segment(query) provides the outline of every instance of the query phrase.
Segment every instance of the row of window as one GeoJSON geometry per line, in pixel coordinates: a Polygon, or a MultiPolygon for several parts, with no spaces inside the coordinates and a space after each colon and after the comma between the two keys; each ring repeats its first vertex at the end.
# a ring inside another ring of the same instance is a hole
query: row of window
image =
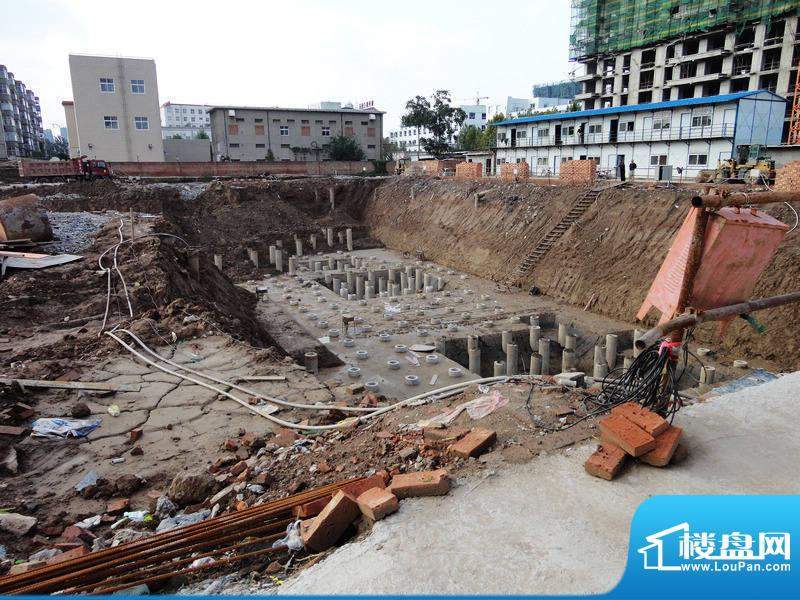
{"type": "MultiPolygon", "coordinates": [[[[105,129],[114,130],[119,130],[119,121],[117,116],[113,115],[107,115],[103,117],[105,129]]],[[[149,130],[149,119],[145,116],[134,116],[133,122],[136,130],[149,130]]]]}
{"type": "MultiPolygon", "coordinates": [[[[104,93],[115,93],[116,89],[115,79],[111,78],[99,78],[100,87],[100,91],[104,93]]],[[[145,94],[145,82],[141,79],[132,79],[130,82],[130,92],[133,94],[145,94]]]]}
{"type": "MultiPolygon", "coordinates": [[[[691,117],[691,127],[702,127],[711,126],[712,120],[710,115],[699,115],[691,117]]],[[[670,121],[668,117],[656,118],[652,120],[652,129],[670,129],[670,121]]],[[[619,122],[618,129],[621,132],[633,132],[635,129],[635,120],[619,122]]],[[[601,134],[603,131],[603,124],[589,124],[586,128],[586,133],[591,134],[601,134]]],[[[537,137],[542,138],[550,137],[550,126],[537,129],[537,137]]],[[[576,130],[575,126],[571,125],[562,127],[562,135],[569,136],[574,135],[576,130]]],[[[517,131],[517,138],[527,138],[525,130],[517,131]]],[[[505,132],[498,133],[498,139],[502,140],[506,139],[505,132]]],[[[580,135],[581,131],[579,126],[577,130],[580,135]]]]}
{"type": "MultiPolygon", "coordinates": [[[[228,147],[232,149],[239,149],[247,145],[246,144],[234,143],[229,143],[228,147]]],[[[267,145],[263,143],[256,143],[254,145],[256,149],[264,149],[267,145]]],[[[279,145],[283,149],[290,149],[291,145],[287,143],[283,143],[279,145]]],[[[376,149],[376,145],[371,144],[366,147],[369,149],[376,149]]]]}
{"type": "MultiPolygon", "coordinates": [[[[238,123],[228,123],[228,135],[239,135],[240,131],[238,123]]],[[[279,125],[279,135],[287,138],[290,134],[290,125],[279,125]]],[[[300,125],[300,136],[311,136],[311,125],[300,125]]],[[[256,124],[254,127],[254,135],[266,135],[265,127],[263,124],[256,124]]],[[[331,137],[331,127],[327,126],[321,126],[321,136],[326,137],[331,137]]],[[[349,136],[354,136],[355,132],[353,126],[346,126],[344,129],[344,135],[349,136]]],[[[376,128],[372,127],[367,127],[367,137],[376,137],[376,128]]]]}
{"type": "Polygon", "coordinates": [[[208,116],[204,117],[200,116],[191,116],[175,117],[167,116],[165,119],[168,125],[186,123],[192,122],[193,123],[197,122],[209,124],[210,120],[208,116]]]}
{"type": "MultiPolygon", "coordinates": [[[[708,164],[708,154],[688,154],[688,164],[694,166],[704,166],[708,164]]],[[[667,154],[650,155],[650,166],[659,166],[667,164],[667,154]]],[[[542,157],[537,157],[536,162],[537,166],[549,167],[549,157],[546,156],[542,157]]],[[[573,160],[573,157],[561,157],[561,164],[573,160]]],[[[596,160],[599,164],[600,156],[588,156],[587,159],[596,160]]],[[[505,162],[505,159],[498,159],[498,163],[505,162]]],[[[517,158],[515,162],[521,162],[522,158],[517,158]]]]}
{"type": "Polygon", "coordinates": [[[207,114],[207,110],[199,108],[198,109],[183,107],[180,108],[171,106],[166,106],[164,111],[168,114],[176,113],[189,114],[199,114],[197,115],[207,114]]]}

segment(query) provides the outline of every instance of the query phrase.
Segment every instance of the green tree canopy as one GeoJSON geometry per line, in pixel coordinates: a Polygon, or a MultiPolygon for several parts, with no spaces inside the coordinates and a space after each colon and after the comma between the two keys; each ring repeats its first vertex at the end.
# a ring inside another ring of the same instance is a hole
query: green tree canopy
{"type": "Polygon", "coordinates": [[[502,113],[497,113],[489,121],[485,129],[481,133],[479,144],[479,149],[490,149],[496,146],[496,135],[497,137],[496,123],[505,120],[506,116],[502,113]]]}
{"type": "Polygon", "coordinates": [[[482,131],[475,126],[471,125],[462,128],[459,134],[459,145],[460,149],[469,151],[476,150],[480,147],[482,134],[482,131]]]}
{"type": "Polygon", "coordinates": [[[208,135],[205,131],[205,130],[201,129],[200,131],[196,133],[195,138],[195,139],[199,139],[204,140],[210,139],[208,135]]]}
{"type": "Polygon", "coordinates": [[[328,151],[331,159],[341,161],[360,161],[365,159],[365,153],[361,147],[355,139],[344,135],[340,135],[332,138],[328,145],[328,151]]]}
{"type": "Polygon", "coordinates": [[[436,90],[431,97],[431,100],[423,96],[417,96],[406,103],[406,113],[402,118],[401,124],[405,127],[416,127],[421,147],[428,153],[439,158],[452,149],[452,138],[466,118],[466,114],[461,108],[451,106],[452,101],[448,90],[436,90]],[[431,134],[423,137],[419,134],[421,128],[426,128],[431,134]]]}

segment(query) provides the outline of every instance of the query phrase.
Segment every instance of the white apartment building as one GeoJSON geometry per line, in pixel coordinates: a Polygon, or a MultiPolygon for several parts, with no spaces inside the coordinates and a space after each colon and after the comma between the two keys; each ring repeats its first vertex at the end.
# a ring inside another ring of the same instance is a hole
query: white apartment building
{"type": "Polygon", "coordinates": [[[164,156],[159,109],[156,67],[154,60],[146,59],[70,54],[69,60],[73,99],[63,103],[67,123],[71,156],[85,155],[94,158],[117,162],[139,161],[144,162],[164,162],[164,156]]]}
{"type": "Polygon", "coordinates": [[[201,130],[210,136],[211,126],[209,111],[210,107],[206,105],[186,104],[167,102],[161,105],[161,113],[162,135],[163,139],[171,139],[179,135],[184,139],[193,139],[201,130]]]}
{"type": "Polygon", "coordinates": [[[739,152],[755,145],[772,145],[780,142],[786,100],[769,91],[762,90],[680,100],[541,115],[507,120],[497,123],[497,145],[495,149],[497,164],[526,161],[533,175],[558,175],[561,164],[574,159],[596,159],[600,171],[608,171],[613,175],[618,164],[628,165],[632,159],[637,165],[636,176],[657,179],[663,167],[673,167],[673,178],[677,178],[680,167],[683,179],[694,178],[700,170],[715,169],[720,160],[738,156],[739,152]]]}

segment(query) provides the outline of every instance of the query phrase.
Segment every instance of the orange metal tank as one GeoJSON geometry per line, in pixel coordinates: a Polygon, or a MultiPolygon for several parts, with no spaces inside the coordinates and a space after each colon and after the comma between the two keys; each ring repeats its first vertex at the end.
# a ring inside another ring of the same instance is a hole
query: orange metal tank
{"type": "MultiPolygon", "coordinates": [[[[732,304],[750,299],[759,276],[770,262],[788,229],[787,225],[765,213],[754,209],[742,209],[725,207],[710,215],[704,238],[702,256],[687,303],[691,307],[699,311],[732,304]]],[[[660,323],[673,318],[677,306],[679,294],[685,273],[693,228],[702,208],[692,208],[683,223],[637,315],[637,319],[642,320],[653,306],[661,311],[660,323]]],[[[722,333],[729,322],[725,322],[720,325],[722,333]]]]}

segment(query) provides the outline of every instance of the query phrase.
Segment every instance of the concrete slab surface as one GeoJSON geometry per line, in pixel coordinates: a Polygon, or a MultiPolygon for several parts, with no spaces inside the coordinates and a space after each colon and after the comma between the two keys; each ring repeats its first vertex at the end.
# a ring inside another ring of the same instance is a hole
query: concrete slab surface
{"type": "Polygon", "coordinates": [[[595,447],[592,442],[519,465],[504,467],[493,476],[488,468],[485,479],[460,481],[447,497],[403,500],[400,511],[375,525],[369,534],[345,545],[276,590],[286,594],[450,594],[509,593],[532,594],[601,593],[613,588],[624,570],[631,517],[642,500],[656,494],[800,493],[800,439],[796,432],[796,411],[800,379],[800,371],[770,382],[683,409],[675,419],[684,430],[690,457],[683,463],[663,470],[636,463],[612,483],[586,475],[582,464],[595,447]]]}

